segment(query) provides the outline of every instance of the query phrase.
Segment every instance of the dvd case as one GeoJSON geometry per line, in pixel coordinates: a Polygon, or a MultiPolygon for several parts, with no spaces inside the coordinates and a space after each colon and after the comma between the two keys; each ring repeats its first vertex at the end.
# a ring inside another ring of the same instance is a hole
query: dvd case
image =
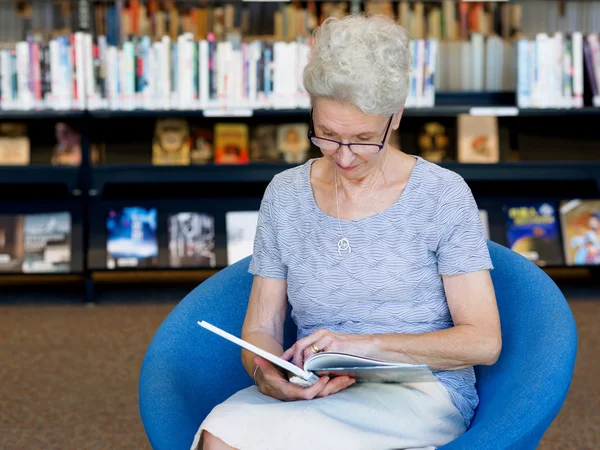
{"type": "Polygon", "coordinates": [[[509,248],[541,266],[554,265],[563,265],[563,257],[560,242],[560,236],[558,219],[555,207],[549,203],[538,203],[511,205],[505,206],[507,239],[509,248]]]}
{"type": "Polygon", "coordinates": [[[594,200],[584,200],[576,199],[561,203],[560,210],[561,225],[566,263],[568,265],[600,265],[600,199],[594,200]]]}
{"type": "Polygon", "coordinates": [[[131,207],[126,207],[119,209],[113,209],[109,211],[106,219],[107,241],[107,269],[124,268],[143,268],[156,266],[158,262],[157,221],[157,210],[153,208],[131,207]]]}
{"type": "Polygon", "coordinates": [[[168,216],[169,244],[169,265],[172,267],[183,267],[212,268],[216,267],[215,239],[214,216],[192,212],[182,212],[168,216]]]}
{"type": "Polygon", "coordinates": [[[252,254],[254,241],[258,219],[258,211],[231,211],[226,213],[227,249],[227,254],[228,264],[230,265],[252,254]]]}
{"type": "Polygon", "coordinates": [[[24,256],[22,268],[24,273],[67,273],[71,271],[71,216],[69,212],[56,212],[58,213],[29,214],[24,216],[24,256]]]}

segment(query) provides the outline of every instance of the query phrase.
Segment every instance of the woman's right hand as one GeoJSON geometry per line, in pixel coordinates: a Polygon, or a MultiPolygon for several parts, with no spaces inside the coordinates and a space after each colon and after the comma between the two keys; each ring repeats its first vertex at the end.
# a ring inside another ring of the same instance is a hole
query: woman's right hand
{"type": "Polygon", "coordinates": [[[259,368],[256,372],[255,381],[260,392],[266,395],[279,400],[286,401],[308,400],[319,397],[324,397],[338,392],[354,384],[355,379],[345,376],[330,378],[326,376],[320,378],[318,382],[309,387],[303,387],[290,382],[287,378],[267,360],[259,356],[255,356],[254,361],[259,368]]]}

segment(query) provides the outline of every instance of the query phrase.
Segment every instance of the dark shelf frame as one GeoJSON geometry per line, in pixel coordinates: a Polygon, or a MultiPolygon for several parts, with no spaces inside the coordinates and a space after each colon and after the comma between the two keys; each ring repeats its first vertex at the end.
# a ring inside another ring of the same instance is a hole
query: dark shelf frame
{"type": "MultiPolygon", "coordinates": [[[[279,163],[268,164],[252,163],[244,165],[218,165],[214,164],[191,166],[120,165],[97,165],[91,167],[91,188],[95,191],[92,195],[100,195],[107,184],[194,183],[224,183],[229,182],[258,183],[268,183],[277,174],[296,165],[279,163]]],[[[460,174],[467,182],[472,181],[568,181],[597,180],[600,184],[600,162],[505,162],[493,164],[468,164],[453,162],[445,162],[438,165],[460,174]]]]}
{"type": "Polygon", "coordinates": [[[0,186],[8,184],[13,185],[35,184],[39,185],[58,184],[64,185],[71,194],[76,196],[81,195],[81,190],[79,187],[80,167],[66,166],[38,165],[30,165],[28,166],[0,166],[0,186]]]}
{"type": "Polygon", "coordinates": [[[47,119],[68,120],[85,118],[88,112],[84,110],[64,110],[44,109],[42,110],[0,110],[0,121],[15,120],[47,119]]]}

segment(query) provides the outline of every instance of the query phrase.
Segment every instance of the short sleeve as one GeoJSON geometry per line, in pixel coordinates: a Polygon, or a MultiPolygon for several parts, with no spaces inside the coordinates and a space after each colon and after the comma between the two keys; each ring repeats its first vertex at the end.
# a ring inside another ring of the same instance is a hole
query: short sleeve
{"type": "Polygon", "coordinates": [[[274,180],[268,186],[262,199],[258,217],[256,233],[254,243],[253,252],[249,268],[251,274],[267,278],[280,278],[287,279],[287,267],[282,263],[280,249],[278,242],[278,230],[276,218],[276,200],[274,194],[274,180]]]}
{"type": "Polygon", "coordinates": [[[437,233],[437,250],[438,274],[443,275],[453,275],[467,273],[485,269],[489,270],[493,269],[483,225],[480,218],[478,208],[470,189],[464,180],[458,176],[448,181],[439,198],[436,221],[437,233]]]}

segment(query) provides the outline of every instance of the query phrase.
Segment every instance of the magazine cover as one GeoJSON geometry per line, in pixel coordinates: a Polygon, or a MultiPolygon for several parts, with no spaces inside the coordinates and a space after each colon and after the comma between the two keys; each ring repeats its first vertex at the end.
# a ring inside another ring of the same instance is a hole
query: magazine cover
{"type": "Polygon", "coordinates": [[[308,139],[308,124],[297,123],[299,124],[290,124],[280,125],[278,129],[278,148],[286,162],[292,164],[303,163],[307,161],[308,157],[308,151],[310,147],[310,142],[308,139]]]}
{"type": "Polygon", "coordinates": [[[0,218],[0,272],[21,272],[24,255],[24,217],[21,215],[2,215],[0,218]]]}
{"type": "Polygon", "coordinates": [[[155,165],[190,165],[190,152],[191,142],[189,126],[186,120],[180,119],[161,119],[156,121],[152,149],[152,163],[155,165]]]}
{"type": "Polygon", "coordinates": [[[69,212],[57,212],[59,213],[30,214],[24,215],[24,258],[22,267],[23,273],[66,273],[71,271],[71,216],[69,212]]]}
{"type": "Polygon", "coordinates": [[[277,136],[277,125],[259,125],[251,129],[250,146],[250,159],[254,162],[279,162],[282,160],[282,156],[278,149],[277,136]]]}
{"type": "Polygon", "coordinates": [[[190,159],[192,164],[207,164],[213,162],[214,134],[212,129],[197,127],[193,127],[191,132],[192,144],[190,154],[190,159]]]}
{"type": "MultiPolygon", "coordinates": [[[[51,164],[56,165],[66,165],[77,166],[81,164],[81,136],[79,132],[69,124],[62,122],[55,123],[55,135],[57,143],[53,149],[51,160],[51,164]]],[[[94,157],[92,155],[92,163],[94,157]]]]}
{"type": "Polygon", "coordinates": [[[215,125],[215,163],[220,164],[244,164],[249,162],[248,139],[248,126],[245,124],[239,124],[219,123],[215,125]]]}
{"type": "Polygon", "coordinates": [[[258,211],[242,211],[238,212],[226,212],[226,219],[227,247],[227,254],[228,264],[230,265],[252,254],[258,218],[258,211]]]}
{"type": "Polygon", "coordinates": [[[157,210],[153,208],[125,207],[125,208],[110,210],[106,219],[107,239],[107,268],[112,269],[124,267],[137,267],[141,268],[154,266],[158,265],[157,220],[157,210]]]}
{"type": "Polygon", "coordinates": [[[506,234],[509,248],[541,266],[552,265],[562,265],[563,261],[560,240],[558,217],[555,207],[549,203],[510,205],[505,207],[506,229],[506,234]]]}
{"type": "Polygon", "coordinates": [[[5,122],[0,124],[0,165],[28,165],[30,162],[30,142],[26,125],[21,123],[13,123],[5,122]]]}
{"type": "Polygon", "coordinates": [[[567,265],[600,265],[600,199],[597,200],[573,200],[561,203],[560,212],[564,248],[567,265]]]}
{"type": "Polygon", "coordinates": [[[458,129],[458,161],[462,163],[497,163],[499,160],[499,151],[498,122],[496,117],[473,116],[466,114],[460,114],[457,119],[458,129]]]}
{"type": "Polygon", "coordinates": [[[190,212],[182,212],[168,217],[169,231],[169,258],[171,267],[197,267],[202,268],[211,267],[216,267],[215,240],[214,217],[209,215],[190,212]]]}

